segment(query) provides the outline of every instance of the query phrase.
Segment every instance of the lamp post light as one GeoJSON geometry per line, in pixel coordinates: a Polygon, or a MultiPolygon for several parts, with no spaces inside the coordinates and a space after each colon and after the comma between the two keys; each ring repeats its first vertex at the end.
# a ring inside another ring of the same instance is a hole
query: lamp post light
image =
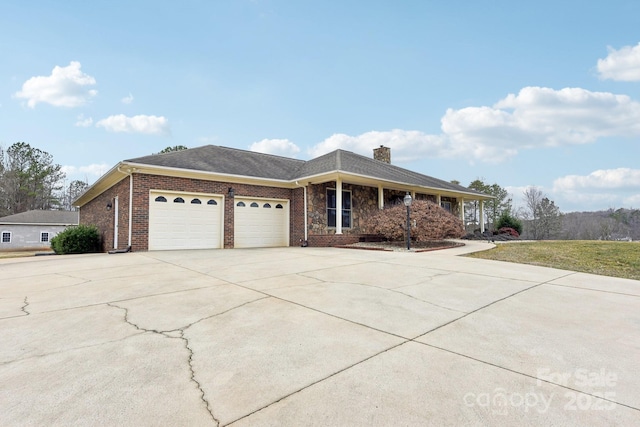
{"type": "Polygon", "coordinates": [[[405,195],[403,200],[404,204],[407,208],[407,250],[410,250],[410,207],[412,203],[412,198],[409,192],[407,191],[406,195],[405,195]]]}

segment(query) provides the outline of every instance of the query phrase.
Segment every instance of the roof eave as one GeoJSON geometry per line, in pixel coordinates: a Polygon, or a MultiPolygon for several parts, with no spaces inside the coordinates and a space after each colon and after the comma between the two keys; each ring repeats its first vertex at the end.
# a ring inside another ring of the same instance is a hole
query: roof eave
{"type": "Polygon", "coordinates": [[[317,174],[296,178],[296,182],[318,183],[333,180],[339,177],[343,178],[352,178],[351,180],[358,184],[370,184],[374,182],[383,184],[387,188],[391,187],[403,191],[414,191],[418,189],[424,190],[447,196],[453,196],[468,195],[469,199],[478,200],[490,200],[496,198],[493,196],[475,193],[422,185],[418,185],[400,181],[396,181],[373,177],[368,175],[360,174],[338,170],[334,170],[317,174]]]}
{"type": "Polygon", "coordinates": [[[128,174],[120,170],[120,168],[124,162],[120,162],[99,178],[95,183],[90,186],[77,198],[71,203],[77,207],[81,207],[95,198],[125,178],[128,174]]]}
{"type": "Polygon", "coordinates": [[[187,178],[203,179],[209,181],[223,181],[231,183],[246,183],[264,186],[271,186],[275,185],[280,187],[289,188],[295,187],[295,180],[290,180],[242,175],[205,171],[190,169],[151,165],[131,162],[122,162],[122,168],[128,170],[132,173],[151,174],[187,178]]]}

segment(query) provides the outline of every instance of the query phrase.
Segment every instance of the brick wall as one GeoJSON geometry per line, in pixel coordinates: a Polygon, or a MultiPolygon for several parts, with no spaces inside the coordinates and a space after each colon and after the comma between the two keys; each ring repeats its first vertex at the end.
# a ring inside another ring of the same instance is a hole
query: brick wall
{"type": "MultiPolygon", "coordinates": [[[[148,249],[149,194],[150,190],[179,191],[225,195],[224,229],[223,244],[225,248],[234,248],[234,200],[228,197],[229,188],[233,188],[236,196],[242,196],[284,199],[290,200],[290,245],[297,246],[304,237],[304,201],[302,188],[291,189],[210,181],[142,174],[133,174],[132,243],[132,251],[143,251],[148,249]]],[[[129,178],[125,176],[123,180],[88,203],[80,209],[80,224],[96,225],[101,236],[103,252],[113,249],[114,238],[114,198],[118,195],[119,203],[118,214],[119,218],[118,249],[124,249],[128,246],[129,178]],[[106,207],[109,202],[113,207],[109,212],[106,207]]]]}
{"type": "MultiPolygon", "coordinates": [[[[300,187],[292,189],[183,178],[141,174],[133,174],[133,186],[132,251],[143,251],[148,250],[149,190],[179,191],[199,193],[220,194],[225,195],[224,229],[223,244],[225,248],[234,248],[234,200],[228,197],[229,188],[233,188],[236,196],[258,197],[290,200],[290,242],[290,246],[298,246],[304,237],[304,190],[300,187]]],[[[309,246],[332,246],[348,244],[371,238],[367,225],[369,217],[378,211],[377,188],[347,184],[343,184],[343,190],[352,190],[352,228],[343,230],[343,235],[335,235],[335,229],[329,229],[326,225],[326,188],[336,188],[333,182],[308,186],[308,238],[309,246]]],[[[129,177],[125,178],[80,209],[80,224],[95,224],[100,231],[105,251],[113,248],[114,211],[106,211],[106,205],[118,195],[119,201],[119,224],[118,249],[125,249],[128,243],[129,177]]],[[[385,205],[400,202],[406,192],[385,189],[385,205]]],[[[415,196],[429,198],[433,196],[415,196]]]]}
{"type": "Polygon", "coordinates": [[[129,178],[125,177],[124,179],[79,209],[79,223],[86,225],[95,225],[98,229],[101,239],[102,251],[107,251],[114,248],[115,206],[115,197],[118,196],[118,245],[117,249],[123,249],[127,248],[128,242],[128,230],[129,224],[128,220],[129,208],[129,178]],[[111,210],[106,210],[109,202],[112,206],[111,210]]]}
{"type": "Polygon", "coordinates": [[[356,243],[360,241],[360,236],[355,234],[343,234],[339,235],[335,234],[326,234],[322,235],[308,235],[308,243],[310,247],[328,247],[351,244],[356,243]]]}

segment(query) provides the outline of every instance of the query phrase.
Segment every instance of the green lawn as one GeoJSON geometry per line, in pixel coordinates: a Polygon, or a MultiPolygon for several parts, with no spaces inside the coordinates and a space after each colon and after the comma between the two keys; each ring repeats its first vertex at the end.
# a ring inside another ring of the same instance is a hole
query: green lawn
{"type": "Polygon", "coordinates": [[[469,254],[470,257],[536,265],[594,274],[640,280],[640,242],[580,241],[537,241],[535,242],[512,242],[498,244],[496,248],[491,250],[469,254]]]}

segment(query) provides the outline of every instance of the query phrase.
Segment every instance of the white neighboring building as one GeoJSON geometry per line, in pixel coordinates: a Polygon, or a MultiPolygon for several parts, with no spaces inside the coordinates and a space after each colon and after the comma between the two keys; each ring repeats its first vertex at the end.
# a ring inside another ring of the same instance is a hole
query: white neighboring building
{"type": "Polygon", "coordinates": [[[70,226],[76,226],[79,222],[79,213],[76,211],[54,211],[33,210],[3,217],[0,218],[0,251],[29,249],[36,248],[49,248],[51,239],[56,235],[70,226]]]}

